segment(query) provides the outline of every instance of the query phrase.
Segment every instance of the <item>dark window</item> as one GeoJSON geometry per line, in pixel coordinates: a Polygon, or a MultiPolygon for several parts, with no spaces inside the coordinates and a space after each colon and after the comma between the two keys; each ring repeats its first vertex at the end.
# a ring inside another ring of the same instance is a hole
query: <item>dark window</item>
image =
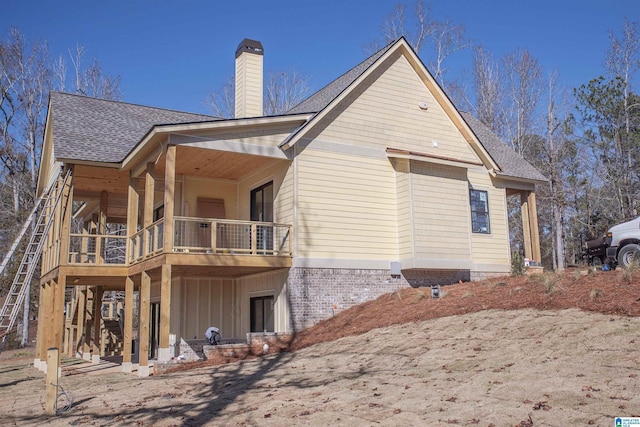
{"type": "Polygon", "coordinates": [[[164,217],[164,204],[153,210],[153,220],[154,222],[164,217]]]}
{"type": "Polygon", "coordinates": [[[273,222],[273,182],[269,182],[251,191],[250,221],[273,222]]]}
{"type": "Polygon", "coordinates": [[[487,191],[476,190],[470,189],[470,196],[471,214],[472,230],[473,233],[490,233],[489,209],[488,206],[488,195],[487,191]]]}
{"type": "Polygon", "coordinates": [[[262,297],[258,297],[250,298],[250,322],[251,332],[274,332],[274,296],[264,296],[262,297]]]}
{"type": "MultiPolygon", "coordinates": [[[[251,200],[250,207],[250,220],[261,222],[273,222],[273,182],[269,182],[251,191],[250,196],[251,200]]],[[[257,227],[256,245],[259,254],[267,254],[273,252],[273,227],[261,225],[257,227]]]]}

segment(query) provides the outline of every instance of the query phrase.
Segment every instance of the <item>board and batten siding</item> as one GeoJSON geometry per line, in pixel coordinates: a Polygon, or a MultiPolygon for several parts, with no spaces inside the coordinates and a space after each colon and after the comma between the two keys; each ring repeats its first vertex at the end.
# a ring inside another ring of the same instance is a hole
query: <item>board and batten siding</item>
{"type": "Polygon", "coordinates": [[[238,330],[244,337],[250,330],[250,299],[253,297],[274,296],[274,328],[275,332],[289,332],[290,307],[287,298],[287,288],[288,270],[277,271],[242,277],[235,280],[240,310],[240,316],[238,316],[238,330]]]}
{"type": "Polygon", "coordinates": [[[215,326],[220,329],[223,338],[234,338],[236,333],[235,317],[238,310],[235,298],[235,290],[233,284],[233,279],[219,278],[201,278],[183,278],[179,284],[173,283],[172,286],[179,289],[178,293],[179,297],[172,299],[171,322],[174,326],[173,318],[177,316],[177,335],[184,339],[204,339],[204,333],[208,327],[215,326]]]}
{"type": "Polygon", "coordinates": [[[503,270],[510,271],[510,258],[509,247],[508,224],[505,189],[500,184],[493,181],[486,171],[478,170],[469,170],[468,175],[469,181],[471,188],[488,192],[490,226],[491,234],[472,233],[472,255],[474,264],[491,266],[498,265],[504,265],[503,270]]]}
{"type": "Polygon", "coordinates": [[[234,279],[227,278],[194,277],[174,278],[172,285],[171,332],[184,339],[204,339],[204,331],[212,325],[220,329],[223,338],[244,339],[250,330],[250,298],[254,296],[274,296],[274,326],[276,333],[289,331],[289,315],[290,311],[286,296],[286,286],[288,275],[288,270],[273,271],[234,279]]]}
{"type": "Polygon", "coordinates": [[[406,58],[398,53],[391,57],[370,76],[339,105],[334,108],[338,110],[325,120],[324,128],[318,131],[315,138],[319,140],[348,143],[353,145],[383,149],[388,147],[473,162],[479,162],[479,158],[417,74],[406,58]],[[428,110],[419,109],[419,102],[427,102],[428,110]]]}
{"type": "Polygon", "coordinates": [[[454,260],[471,260],[470,243],[470,213],[466,169],[460,168],[443,167],[427,163],[411,161],[411,188],[413,196],[413,223],[415,258],[424,258],[454,260]]]}
{"type": "Polygon", "coordinates": [[[387,158],[375,158],[314,149],[313,143],[298,154],[298,190],[297,221],[298,256],[308,258],[341,259],[392,260],[397,259],[397,249],[395,181],[393,169],[387,158]]]}

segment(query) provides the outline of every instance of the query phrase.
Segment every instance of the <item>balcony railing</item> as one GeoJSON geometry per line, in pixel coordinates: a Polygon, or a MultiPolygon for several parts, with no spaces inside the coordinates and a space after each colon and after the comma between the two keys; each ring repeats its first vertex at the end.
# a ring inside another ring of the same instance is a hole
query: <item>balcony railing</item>
{"type": "Polygon", "coordinates": [[[192,252],[226,254],[272,255],[281,256],[291,256],[290,225],[250,221],[222,220],[204,218],[174,217],[174,235],[173,252],[192,252]]]}
{"type": "MultiPolygon", "coordinates": [[[[172,251],[182,253],[198,253],[235,254],[277,256],[291,256],[290,225],[248,221],[222,220],[206,218],[174,217],[174,225],[172,251]]],[[[130,252],[129,263],[136,263],[148,257],[162,252],[164,243],[164,218],[130,236],[130,252]]]]}
{"type": "Polygon", "coordinates": [[[70,248],[68,258],[68,264],[75,264],[115,265],[126,265],[126,244],[127,238],[124,234],[127,230],[122,230],[122,235],[117,234],[113,235],[104,235],[78,234],[74,233],[70,234],[70,248]]]}
{"type": "Polygon", "coordinates": [[[144,229],[137,231],[130,239],[130,252],[129,259],[130,263],[134,263],[140,261],[146,257],[154,255],[162,252],[164,243],[164,218],[161,218],[144,229]]]}

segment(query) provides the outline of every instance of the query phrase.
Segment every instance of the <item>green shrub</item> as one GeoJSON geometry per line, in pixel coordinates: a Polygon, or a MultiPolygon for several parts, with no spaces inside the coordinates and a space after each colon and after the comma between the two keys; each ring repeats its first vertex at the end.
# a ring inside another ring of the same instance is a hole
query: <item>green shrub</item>
{"type": "Polygon", "coordinates": [[[511,262],[511,276],[520,276],[525,275],[526,269],[523,256],[518,252],[512,253],[511,262]]]}

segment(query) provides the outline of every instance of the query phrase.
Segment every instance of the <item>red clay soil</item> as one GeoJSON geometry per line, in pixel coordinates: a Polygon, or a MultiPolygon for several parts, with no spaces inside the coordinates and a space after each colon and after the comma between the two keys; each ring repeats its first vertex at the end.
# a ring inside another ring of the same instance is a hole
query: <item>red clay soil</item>
{"type": "MultiPolygon", "coordinates": [[[[322,342],[332,341],[343,337],[362,334],[371,330],[392,325],[494,309],[513,310],[528,308],[543,310],[556,310],[574,308],[590,311],[625,316],[640,316],[640,271],[593,271],[584,268],[568,270],[561,274],[547,273],[540,275],[489,279],[479,282],[465,282],[442,287],[442,298],[431,299],[431,288],[406,288],[394,293],[383,295],[376,299],[345,310],[332,317],[296,334],[292,341],[270,346],[269,352],[294,351],[322,342]]],[[[262,351],[231,357],[219,358],[183,365],[173,370],[182,370],[194,367],[215,365],[254,357],[262,351]]]]}

